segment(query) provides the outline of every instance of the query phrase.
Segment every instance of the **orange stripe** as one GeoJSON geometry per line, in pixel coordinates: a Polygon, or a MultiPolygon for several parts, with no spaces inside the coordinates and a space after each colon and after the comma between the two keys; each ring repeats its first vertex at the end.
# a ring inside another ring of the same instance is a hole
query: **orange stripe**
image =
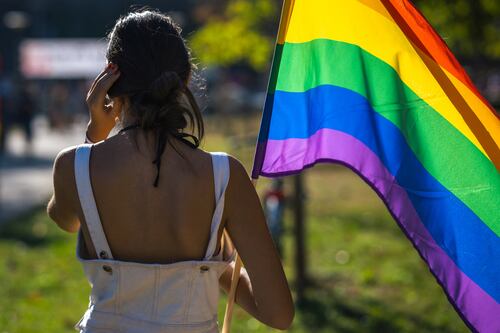
{"type": "MultiPolygon", "coordinates": [[[[473,85],[465,83],[458,77],[437,62],[435,58],[432,58],[426,50],[422,49],[422,44],[416,45],[414,39],[410,39],[411,33],[405,33],[406,37],[431,72],[438,76],[437,78],[443,86],[443,90],[447,92],[452,102],[456,108],[461,107],[461,110],[469,110],[460,112],[463,118],[470,122],[468,124],[475,136],[479,135],[483,137],[478,139],[482,146],[486,144],[494,148],[490,148],[488,156],[492,159],[491,155],[499,155],[498,149],[494,146],[500,146],[500,123],[497,112],[491,112],[491,108],[487,101],[477,91],[473,85]],[[469,116],[470,110],[473,111],[481,123],[479,126],[476,118],[469,116]],[[456,90],[464,98],[456,98],[456,90]],[[464,99],[468,106],[464,108],[464,99]],[[493,143],[489,138],[493,138],[493,143]]],[[[363,4],[372,10],[377,12],[388,20],[397,25],[396,19],[399,17],[396,13],[394,19],[380,0],[358,0],[363,4]]],[[[403,22],[398,25],[401,29],[409,26],[409,22],[403,22]]],[[[445,44],[441,43],[448,53],[451,54],[445,44]]],[[[495,164],[498,166],[500,162],[500,156],[495,164]]],[[[465,73],[466,81],[471,82],[465,73]]],[[[426,23],[429,28],[431,27],[426,23]]]]}
{"type": "MultiPolygon", "coordinates": [[[[391,14],[402,30],[412,43],[417,43],[415,49],[429,70],[439,83],[449,98],[485,151],[500,173],[500,148],[495,141],[492,133],[490,133],[474,111],[469,105],[463,96],[445,73],[446,68],[445,65],[440,66],[440,63],[432,56],[413,31],[406,19],[401,16],[392,3],[394,0],[382,0],[387,9],[391,14]],[[427,54],[431,59],[426,59],[427,54]]],[[[450,56],[450,61],[455,61],[460,66],[449,50],[443,42],[444,49],[440,53],[442,56],[446,51],[450,56]]],[[[398,4],[408,7],[412,6],[405,0],[399,0],[398,4]]],[[[486,101],[486,106],[498,117],[492,107],[486,101]]],[[[432,28],[427,23],[427,27],[433,32],[432,28]]],[[[473,92],[477,92],[477,90],[470,89],[473,92]]],[[[425,21],[424,17],[420,17],[425,21]]],[[[435,36],[439,37],[435,32],[435,36]]]]}
{"type": "Polygon", "coordinates": [[[413,43],[441,66],[461,81],[478,96],[489,109],[498,117],[497,113],[489,103],[480,93],[474,85],[468,75],[442,39],[435,31],[422,14],[407,0],[382,0],[382,2],[393,17],[393,18],[407,36],[413,43]],[[409,29],[403,29],[406,25],[409,29]],[[396,11],[398,15],[394,15],[396,11]]]}

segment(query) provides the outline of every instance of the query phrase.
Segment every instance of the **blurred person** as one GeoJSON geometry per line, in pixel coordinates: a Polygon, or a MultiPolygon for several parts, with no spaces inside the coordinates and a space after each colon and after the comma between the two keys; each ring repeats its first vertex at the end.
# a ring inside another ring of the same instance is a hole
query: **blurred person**
{"type": "Polygon", "coordinates": [[[4,116],[5,118],[4,103],[4,98],[1,93],[0,96],[0,156],[4,154],[5,150],[5,141],[6,137],[5,132],[5,121],[4,116]]]}
{"type": "Polygon", "coordinates": [[[15,104],[17,122],[21,128],[24,134],[26,142],[26,151],[29,155],[32,151],[32,147],[33,135],[32,124],[36,111],[36,105],[34,99],[33,88],[30,84],[25,81],[20,81],[19,92],[15,104]]]}
{"type": "Polygon", "coordinates": [[[92,286],[89,309],[75,327],[82,332],[90,333],[101,332],[218,332],[217,316],[219,287],[228,292],[234,265],[234,247],[238,251],[245,265],[236,291],[236,302],[250,314],[265,324],[280,329],[289,328],[294,315],[293,302],[278,254],[273,244],[259,199],[244,168],[238,160],[223,153],[209,153],[199,149],[204,127],[200,110],[188,86],[194,67],[179,28],[169,17],[159,12],[146,10],[132,13],[119,19],[110,34],[107,55],[108,66],[97,77],[86,96],[91,118],[87,128],[87,141],[94,142],[66,149],[59,154],[54,164],[54,194],[48,205],[48,215],[64,230],[78,233],[77,255],[92,286]],[[117,135],[107,138],[117,122],[121,129],[117,135]],[[222,236],[225,228],[229,237],[222,236]]]}
{"type": "Polygon", "coordinates": [[[92,82],[88,80],[79,80],[74,87],[71,92],[71,107],[74,108],[74,113],[75,119],[73,120],[77,123],[85,119],[85,122],[88,122],[88,113],[86,105],[85,98],[87,92],[92,82]]]}
{"type": "Polygon", "coordinates": [[[86,121],[88,121],[88,114],[85,102],[85,96],[88,89],[86,80],[74,80],[67,83],[68,92],[66,108],[65,109],[67,125],[77,123],[85,118],[86,121]]]}
{"type": "Polygon", "coordinates": [[[5,153],[6,147],[7,134],[15,123],[15,114],[13,104],[13,84],[11,79],[5,76],[0,79],[0,96],[1,100],[0,111],[0,123],[1,127],[0,132],[0,154],[5,153]]]}
{"type": "Polygon", "coordinates": [[[282,243],[281,241],[283,233],[283,217],[285,201],[285,196],[283,188],[283,179],[279,178],[277,179],[273,179],[269,188],[264,195],[264,205],[266,218],[269,229],[274,242],[276,245],[278,251],[282,256],[282,243]]]}
{"type": "Polygon", "coordinates": [[[56,129],[61,130],[65,128],[68,123],[67,109],[69,101],[69,92],[68,88],[66,84],[61,82],[56,82],[51,86],[49,91],[48,112],[48,116],[49,122],[51,129],[56,129]]]}

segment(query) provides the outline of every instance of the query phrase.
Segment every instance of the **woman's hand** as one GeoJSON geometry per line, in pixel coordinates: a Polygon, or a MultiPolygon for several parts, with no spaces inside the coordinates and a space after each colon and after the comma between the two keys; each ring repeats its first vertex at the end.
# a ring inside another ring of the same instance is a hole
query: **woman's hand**
{"type": "Polygon", "coordinates": [[[112,103],[106,104],[106,96],[108,91],[120,75],[118,68],[115,64],[110,63],[96,78],[91,86],[87,95],[86,102],[89,109],[90,119],[87,129],[87,137],[93,142],[105,140],[115,125],[117,118],[121,112],[122,106],[119,98],[115,98],[112,103]]]}

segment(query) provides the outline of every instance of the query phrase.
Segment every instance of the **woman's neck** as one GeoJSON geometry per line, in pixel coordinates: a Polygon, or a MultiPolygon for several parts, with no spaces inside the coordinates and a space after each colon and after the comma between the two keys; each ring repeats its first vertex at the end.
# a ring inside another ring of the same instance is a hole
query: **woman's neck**
{"type": "Polygon", "coordinates": [[[131,114],[129,110],[128,109],[124,109],[122,113],[120,118],[120,122],[121,128],[123,128],[131,126],[138,124],[139,121],[137,117],[131,114]]]}

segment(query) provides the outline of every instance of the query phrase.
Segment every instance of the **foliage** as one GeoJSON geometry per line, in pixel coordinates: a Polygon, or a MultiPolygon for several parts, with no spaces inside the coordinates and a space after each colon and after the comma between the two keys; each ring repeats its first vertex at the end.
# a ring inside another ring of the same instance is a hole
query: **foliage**
{"type": "Polygon", "coordinates": [[[500,1],[496,0],[442,0],[438,1],[420,0],[415,0],[416,5],[420,8],[426,17],[441,35],[447,43],[458,55],[471,57],[484,56],[492,58],[500,58],[500,1]]]}
{"type": "Polygon", "coordinates": [[[202,28],[195,32],[190,41],[195,55],[206,65],[213,65],[226,66],[241,62],[245,62],[258,71],[266,70],[273,47],[273,38],[264,32],[263,26],[267,20],[276,18],[277,7],[275,2],[267,0],[235,0],[229,2],[222,17],[214,17],[202,28]]]}
{"type": "MultiPolygon", "coordinates": [[[[248,64],[257,71],[264,72],[267,68],[275,42],[275,32],[279,23],[278,12],[278,1],[264,0],[230,0],[222,17],[213,17],[191,37],[191,44],[195,54],[204,65],[228,66],[242,62],[248,64]],[[273,26],[274,29],[266,29],[266,26],[273,26]]],[[[440,1],[414,0],[415,3],[448,44],[459,56],[472,57],[484,56],[495,59],[500,57],[500,1],[494,0],[444,0],[440,1]]]]}

